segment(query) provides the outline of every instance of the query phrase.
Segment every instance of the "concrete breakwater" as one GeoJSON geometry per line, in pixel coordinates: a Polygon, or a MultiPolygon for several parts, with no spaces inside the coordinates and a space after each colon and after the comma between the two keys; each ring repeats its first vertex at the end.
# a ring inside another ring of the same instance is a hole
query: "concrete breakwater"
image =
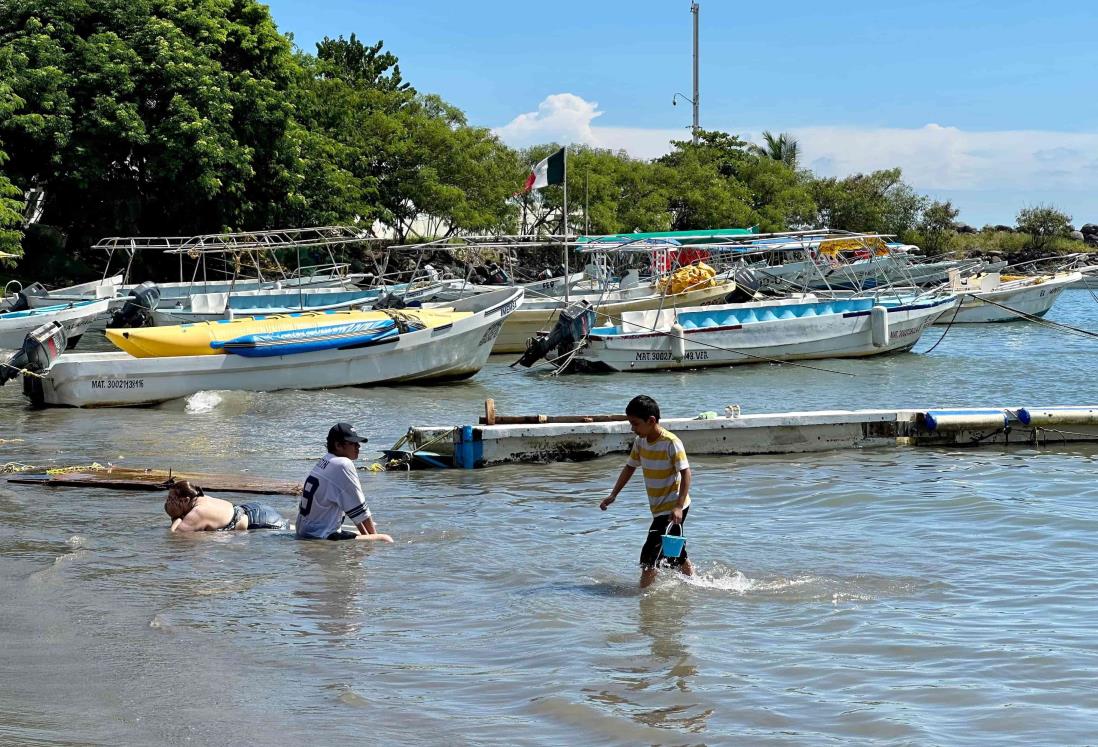
{"type": "MultiPolygon", "coordinates": [[[[836,410],[743,415],[734,409],[722,416],[709,412],[698,418],[669,418],[660,423],[678,435],[690,455],[737,455],[803,453],[839,449],[908,446],[977,446],[1023,444],[1037,445],[1098,440],[1098,406],[836,410]]],[[[629,424],[620,420],[594,420],[579,415],[569,423],[564,416],[542,417],[546,421],[454,426],[413,426],[388,454],[394,461],[424,467],[478,468],[504,464],[580,461],[629,450],[633,437],[629,424]]]]}

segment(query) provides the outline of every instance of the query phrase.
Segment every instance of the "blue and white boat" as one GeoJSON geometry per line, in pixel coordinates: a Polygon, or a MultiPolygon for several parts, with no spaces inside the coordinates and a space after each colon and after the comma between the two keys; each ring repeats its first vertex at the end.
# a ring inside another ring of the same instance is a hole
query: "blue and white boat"
{"type": "Polygon", "coordinates": [[[20,348],[28,333],[39,327],[52,321],[60,323],[65,329],[69,348],[73,347],[97,316],[106,312],[109,304],[109,299],[76,302],[0,313],[0,350],[12,350],[20,348]]]}
{"type": "Polygon", "coordinates": [[[959,303],[957,296],[941,295],[915,297],[822,299],[810,294],[801,297],[767,301],[651,311],[623,312],[615,325],[593,328],[569,363],[571,370],[602,371],[629,371],[696,368],[762,362],[869,356],[910,350],[928,326],[959,303]]]}

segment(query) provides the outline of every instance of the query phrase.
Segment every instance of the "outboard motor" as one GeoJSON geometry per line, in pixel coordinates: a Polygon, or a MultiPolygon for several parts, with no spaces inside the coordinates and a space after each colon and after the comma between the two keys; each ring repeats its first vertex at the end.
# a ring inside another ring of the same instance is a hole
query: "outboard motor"
{"type": "Polygon", "coordinates": [[[3,309],[3,311],[21,311],[30,309],[29,297],[44,297],[48,295],[48,290],[40,283],[36,282],[23,288],[15,293],[14,298],[8,307],[3,309]]]}
{"type": "Polygon", "coordinates": [[[555,326],[548,335],[533,338],[528,342],[527,349],[517,363],[529,368],[539,360],[555,350],[560,357],[566,356],[582,343],[595,324],[596,314],[595,308],[588,301],[581,301],[573,304],[562,310],[555,326]]]}
{"type": "Polygon", "coordinates": [[[745,303],[757,300],[757,295],[761,287],[765,285],[765,279],[757,272],[747,267],[736,271],[734,275],[735,289],[725,296],[725,303],[745,303]]]}
{"type": "Polygon", "coordinates": [[[25,337],[22,347],[5,361],[0,361],[0,386],[17,377],[22,369],[38,373],[48,370],[60,354],[65,350],[67,343],[67,334],[60,322],[52,321],[33,330],[25,337]]]}
{"type": "Polygon", "coordinates": [[[378,300],[372,305],[372,309],[377,310],[381,310],[392,309],[397,310],[407,308],[408,305],[401,296],[394,293],[386,292],[379,295],[378,300]]]}
{"type": "Polygon", "coordinates": [[[490,261],[483,270],[484,279],[486,284],[497,285],[506,285],[510,283],[510,279],[501,267],[495,261],[490,261]]]}
{"type": "Polygon", "coordinates": [[[159,288],[152,281],[146,281],[130,291],[129,296],[122,308],[115,313],[110,321],[109,328],[135,328],[153,326],[153,311],[157,308],[160,298],[159,288]]]}

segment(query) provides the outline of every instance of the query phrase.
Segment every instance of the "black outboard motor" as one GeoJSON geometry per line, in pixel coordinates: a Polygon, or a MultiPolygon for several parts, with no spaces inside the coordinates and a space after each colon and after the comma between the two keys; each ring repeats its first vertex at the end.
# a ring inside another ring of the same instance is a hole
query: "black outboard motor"
{"type": "Polygon", "coordinates": [[[146,281],[131,290],[124,306],[114,314],[108,327],[115,328],[135,328],[153,326],[153,311],[157,308],[160,298],[159,288],[152,281],[146,281]]]}
{"type": "Polygon", "coordinates": [[[725,296],[725,303],[746,303],[756,300],[757,293],[766,283],[764,277],[754,270],[747,268],[736,270],[734,275],[735,289],[725,296]]]}
{"type": "Polygon", "coordinates": [[[22,347],[5,361],[0,361],[0,386],[17,377],[22,369],[38,373],[47,370],[66,348],[67,342],[67,334],[63,326],[54,320],[33,330],[25,337],[22,347]]]}
{"type": "Polygon", "coordinates": [[[374,310],[383,310],[390,309],[397,310],[407,308],[408,305],[401,296],[390,292],[385,292],[380,294],[377,300],[371,307],[374,310]]]}
{"type": "Polygon", "coordinates": [[[510,283],[510,279],[501,267],[493,261],[489,263],[487,267],[488,271],[488,283],[494,285],[506,285],[510,283]]]}
{"type": "Polygon", "coordinates": [[[562,310],[555,326],[548,335],[533,338],[528,342],[527,349],[517,363],[528,368],[555,349],[559,357],[566,356],[582,343],[595,324],[596,314],[595,309],[588,301],[579,301],[562,310]]]}
{"type": "Polygon", "coordinates": [[[36,282],[23,288],[15,294],[14,299],[3,311],[21,311],[30,309],[29,297],[43,297],[48,295],[48,290],[40,283],[36,282]]]}

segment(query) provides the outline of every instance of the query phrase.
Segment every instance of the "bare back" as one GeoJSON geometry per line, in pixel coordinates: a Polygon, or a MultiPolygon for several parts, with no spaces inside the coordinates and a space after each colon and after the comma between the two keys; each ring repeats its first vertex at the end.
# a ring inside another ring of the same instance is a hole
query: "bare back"
{"type": "MultiPolygon", "coordinates": [[[[191,532],[217,530],[224,528],[231,522],[234,512],[233,504],[225,500],[206,495],[197,496],[194,507],[181,519],[175,521],[172,525],[171,531],[191,532]]],[[[246,517],[241,521],[246,525],[246,517]]]]}

